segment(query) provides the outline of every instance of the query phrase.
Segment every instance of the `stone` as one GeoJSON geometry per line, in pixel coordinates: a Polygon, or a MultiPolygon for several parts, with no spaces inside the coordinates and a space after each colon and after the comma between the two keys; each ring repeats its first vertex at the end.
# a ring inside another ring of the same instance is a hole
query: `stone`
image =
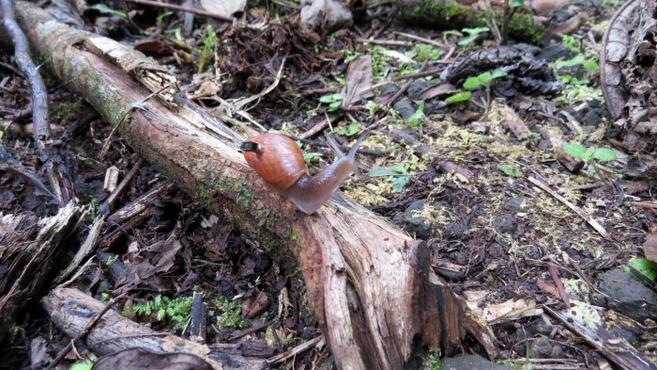
{"type": "Polygon", "coordinates": [[[393,219],[394,222],[402,227],[411,234],[415,234],[417,238],[426,239],[430,238],[432,233],[432,227],[431,222],[428,218],[421,215],[422,212],[425,206],[425,201],[421,200],[418,200],[411,203],[404,212],[396,215],[393,219]]]}
{"type": "Polygon", "coordinates": [[[657,293],[642,284],[621,269],[614,269],[598,275],[599,285],[599,290],[607,296],[607,303],[608,307],[636,320],[641,321],[650,318],[657,319],[657,293]]]}
{"type": "Polygon", "coordinates": [[[394,103],[393,108],[399,113],[401,117],[405,120],[409,118],[416,112],[416,108],[413,105],[409,99],[402,99],[394,103]]]}

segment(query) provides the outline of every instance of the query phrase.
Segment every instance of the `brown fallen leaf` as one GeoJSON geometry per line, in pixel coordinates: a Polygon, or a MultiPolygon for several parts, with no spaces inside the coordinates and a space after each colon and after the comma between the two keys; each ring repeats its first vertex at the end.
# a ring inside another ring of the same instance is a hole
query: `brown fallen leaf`
{"type": "Polygon", "coordinates": [[[646,258],[651,261],[657,262],[657,226],[651,228],[649,233],[646,237],[645,241],[643,245],[643,250],[646,258]]]}
{"type": "Polygon", "coordinates": [[[371,91],[369,90],[373,83],[372,60],[370,55],[364,55],[357,58],[350,63],[348,67],[345,90],[343,94],[344,98],[342,104],[343,108],[347,109],[352,105],[357,103],[367,96],[371,96],[371,91]]]}
{"type": "Polygon", "coordinates": [[[242,304],[242,313],[244,317],[248,319],[252,319],[258,316],[266,310],[269,306],[271,301],[266,293],[262,291],[258,291],[257,293],[246,299],[244,301],[242,304]]]}

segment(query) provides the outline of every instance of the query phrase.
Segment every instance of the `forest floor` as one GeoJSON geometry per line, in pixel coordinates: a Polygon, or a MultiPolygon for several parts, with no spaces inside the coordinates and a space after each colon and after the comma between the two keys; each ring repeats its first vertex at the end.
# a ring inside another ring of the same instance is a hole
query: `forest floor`
{"type": "MultiPolygon", "coordinates": [[[[434,269],[481,314],[496,334],[499,356],[494,361],[510,368],[535,369],[609,368],[608,358],[548,311],[570,307],[572,318],[621,336],[647,358],[657,359],[657,294],[654,289],[655,267],[644,259],[643,246],[655,223],[654,176],[629,169],[640,157],[617,145],[623,129],[613,125],[600,89],[598,56],[607,22],[620,4],[584,2],[573,8],[589,16],[569,34],[550,34],[540,44],[511,41],[501,48],[491,27],[438,31],[400,21],[390,3],[371,7],[349,27],[321,37],[297,26],[296,9],[274,2],[250,2],[245,14],[249,27],[212,22],[199,17],[188,34],[179,13],[151,7],[96,7],[83,15],[88,29],[135,47],[176,73],[188,97],[215,114],[226,116],[231,99],[256,95],[274,84],[276,88],[241,109],[263,128],[278,130],[297,138],[312,172],[335,158],[323,135],[331,135],[347,149],[366,131],[358,158],[360,171],[343,184],[342,193],[405,229],[411,235],[428,242],[434,269]],[[637,270],[647,276],[647,286],[631,276],[637,270]],[[375,87],[354,93],[353,85],[375,87]]],[[[233,343],[233,353],[266,359],[322,335],[305,298],[303,280],[297,271],[287,271],[220,215],[212,214],[140,159],[120,138],[113,138],[108,154],[101,160],[98,155],[112,130],[85,101],[46,75],[53,132],[68,156],[77,198],[89,208],[60,263],[66,267],[109,194],[103,184],[109,167],[117,167],[120,180],[137,165],[137,171],[115,206],[115,210],[158,188],[139,217],[106,224],[92,254],[95,259],[72,285],[105,302],[120,292],[128,292],[113,307],[128,317],[156,329],[187,337],[193,292],[202,292],[209,307],[206,343],[233,343]]],[[[21,164],[41,174],[31,135],[31,116],[18,112],[29,104],[29,86],[13,69],[8,52],[0,58],[0,103],[2,144],[21,164]]],[[[0,368],[21,368],[49,361],[71,340],[53,324],[36,297],[11,329],[11,342],[1,353],[0,368]]],[[[29,214],[44,217],[56,214],[57,208],[29,183],[8,172],[0,172],[0,214],[29,214]]],[[[283,368],[330,368],[332,353],[321,343],[276,366],[283,368]]],[[[95,357],[81,345],[68,353],[60,367],[95,357]]],[[[464,343],[464,353],[485,354],[474,341],[464,343]]],[[[429,356],[424,367],[433,368],[441,361],[429,356]]]]}

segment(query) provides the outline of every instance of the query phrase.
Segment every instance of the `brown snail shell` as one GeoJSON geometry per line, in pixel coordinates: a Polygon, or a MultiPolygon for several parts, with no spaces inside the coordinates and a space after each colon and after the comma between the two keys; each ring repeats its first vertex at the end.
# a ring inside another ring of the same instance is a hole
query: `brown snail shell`
{"type": "Polygon", "coordinates": [[[308,172],[303,156],[302,152],[294,140],[284,135],[275,133],[262,133],[250,139],[251,143],[257,144],[256,150],[244,150],[243,154],[248,164],[268,183],[277,189],[284,190],[289,188],[308,172]]]}

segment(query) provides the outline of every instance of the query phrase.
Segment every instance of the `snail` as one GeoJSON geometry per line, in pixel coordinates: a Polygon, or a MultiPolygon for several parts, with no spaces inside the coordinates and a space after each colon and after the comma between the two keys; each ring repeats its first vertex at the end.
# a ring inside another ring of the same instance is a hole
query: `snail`
{"type": "Polygon", "coordinates": [[[333,163],[324,168],[314,176],[310,176],[302,152],[294,140],[282,134],[268,132],[259,134],[242,143],[240,148],[248,164],[268,183],[296,205],[298,209],[307,214],[312,214],[328,200],[343,182],[357,167],[355,155],[362,139],[352,147],[346,156],[339,149],[334,141],[329,140],[338,157],[333,163]]]}

